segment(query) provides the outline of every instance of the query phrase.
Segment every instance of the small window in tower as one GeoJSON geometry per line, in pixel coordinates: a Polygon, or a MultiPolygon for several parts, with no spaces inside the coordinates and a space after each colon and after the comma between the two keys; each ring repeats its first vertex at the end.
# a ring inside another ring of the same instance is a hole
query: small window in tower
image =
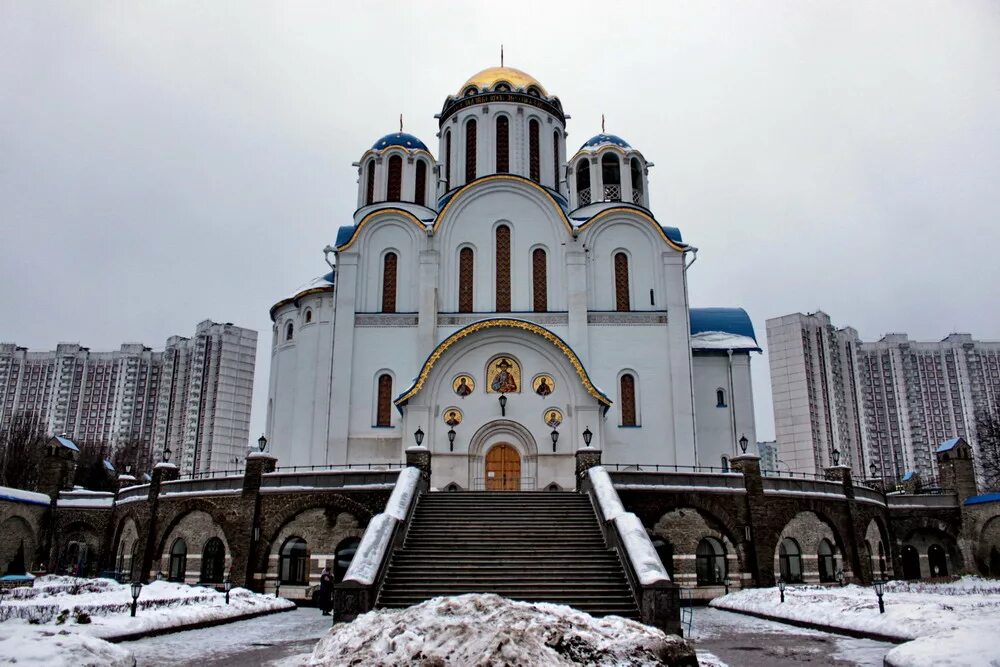
{"type": "Polygon", "coordinates": [[[576,172],[575,177],[578,206],[585,206],[590,204],[592,200],[591,196],[590,167],[588,160],[585,158],[578,161],[575,168],[576,172]]]}
{"type": "Polygon", "coordinates": [[[287,322],[285,330],[285,341],[289,341],[293,340],[294,326],[292,322],[287,322]]]}
{"type": "Polygon", "coordinates": [[[640,163],[637,158],[632,158],[630,162],[630,166],[632,186],[632,195],[633,203],[639,206],[643,206],[643,171],[640,163]]]}
{"type": "Polygon", "coordinates": [[[466,247],[461,249],[459,256],[458,297],[458,311],[464,313],[469,313],[473,312],[473,301],[474,253],[471,248],[466,247]]]}
{"type": "Polygon", "coordinates": [[[539,144],[539,122],[535,119],[529,120],[529,170],[531,181],[540,182],[540,167],[539,144]]]}
{"type": "Polygon", "coordinates": [[[401,201],[402,158],[398,155],[392,155],[388,161],[388,176],[387,201],[401,201]]]}
{"type": "Polygon", "coordinates": [[[366,185],[366,198],[365,202],[367,206],[374,202],[375,172],[375,161],[373,159],[369,161],[367,168],[366,185]]]}
{"type": "Polygon", "coordinates": [[[727,407],[725,392],[722,388],[718,388],[716,392],[716,407],[721,408],[727,407]]]}
{"type": "Polygon", "coordinates": [[[623,252],[615,253],[614,260],[615,281],[616,311],[625,312],[630,310],[630,294],[629,275],[628,256],[623,252]]]}
{"type": "Polygon", "coordinates": [[[381,427],[387,427],[391,426],[392,388],[392,377],[388,374],[381,374],[378,379],[377,411],[376,418],[376,426],[381,427]]]}
{"type": "Polygon", "coordinates": [[[425,205],[426,197],[426,187],[427,163],[423,160],[418,160],[416,164],[414,184],[414,202],[419,205],[425,205]]]}
{"type": "Polygon", "coordinates": [[[496,118],[496,173],[509,173],[509,122],[506,116],[501,115],[496,118]]]}
{"type": "Polygon", "coordinates": [[[496,245],[496,312],[511,312],[511,231],[509,226],[502,225],[497,227],[495,235],[496,245]]]}
{"type": "Polygon", "coordinates": [[[621,426],[637,426],[635,380],[633,374],[627,373],[621,376],[620,383],[620,396],[621,426]]]}
{"type": "Polygon", "coordinates": [[[532,253],[532,276],[533,298],[533,310],[536,312],[547,312],[547,260],[546,251],[541,248],[536,248],[532,253]]]}
{"type": "Polygon", "coordinates": [[[476,179],[477,159],[477,123],[475,119],[470,118],[466,123],[466,131],[465,182],[470,183],[476,179]]]}
{"type": "Polygon", "coordinates": [[[559,131],[553,131],[553,188],[557,190],[559,189],[560,177],[560,141],[559,131]]]}
{"type": "Polygon", "coordinates": [[[382,312],[387,313],[396,313],[397,276],[397,263],[398,259],[396,253],[390,252],[384,256],[383,268],[382,291],[382,312]]]}
{"type": "Polygon", "coordinates": [[[452,135],[450,130],[447,130],[445,138],[445,189],[446,191],[450,189],[452,154],[452,135]]]}
{"type": "Polygon", "coordinates": [[[601,161],[604,192],[604,201],[621,201],[621,194],[620,161],[617,155],[609,151],[604,154],[601,161]]]}
{"type": "Polygon", "coordinates": [[[313,315],[311,309],[306,309],[304,320],[306,324],[313,322],[312,321],[313,315]]]}

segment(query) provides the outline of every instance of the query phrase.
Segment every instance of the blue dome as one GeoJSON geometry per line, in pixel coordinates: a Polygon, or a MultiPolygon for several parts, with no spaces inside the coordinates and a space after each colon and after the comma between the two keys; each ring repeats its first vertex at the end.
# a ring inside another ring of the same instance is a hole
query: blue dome
{"type": "Polygon", "coordinates": [[[419,149],[427,151],[426,145],[420,140],[411,134],[400,132],[385,135],[373,144],[372,149],[381,150],[393,146],[400,146],[409,149],[419,149]]]}
{"type": "Polygon", "coordinates": [[[612,144],[626,149],[631,147],[626,141],[616,135],[601,133],[591,138],[581,146],[581,149],[589,147],[594,147],[603,144],[612,144]]]}

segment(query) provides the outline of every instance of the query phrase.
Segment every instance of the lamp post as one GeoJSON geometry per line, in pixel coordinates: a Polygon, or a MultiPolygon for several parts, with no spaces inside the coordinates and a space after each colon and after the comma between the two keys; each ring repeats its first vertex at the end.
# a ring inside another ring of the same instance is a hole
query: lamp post
{"type": "Polygon", "coordinates": [[[784,591],[785,593],[786,584],[783,578],[779,577],[777,584],[779,590],[780,596],[780,601],[782,604],[785,600],[785,598],[784,591]]]}
{"type": "Polygon", "coordinates": [[[417,447],[420,447],[423,441],[424,437],[424,433],[418,425],[418,429],[414,433],[414,439],[417,447]]]}
{"type": "Polygon", "coordinates": [[[591,443],[593,435],[588,426],[583,433],[582,436],[586,447],[589,447],[591,443]]]}
{"type": "Polygon", "coordinates": [[[455,430],[453,427],[448,430],[447,435],[449,443],[449,450],[454,452],[454,443],[456,435],[457,435],[455,430]]]}
{"type": "Polygon", "coordinates": [[[230,592],[232,588],[232,582],[228,574],[227,574],[224,581],[225,600],[227,605],[230,603],[230,592]]]}
{"type": "Polygon", "coordinates": [[[880,579],[873,580],[873,586],[878,599],[879,610],[880,614],[885,614],[885,609],[883,599],[885,581],[880,579]]]}
{"type": "Polygon", "coordinates": [[[501,410],[501,416],[505,416],[505,412],[507,401],[508,400],[506,395],[502,393],[499,397],[499,403],[501,410]]]}
{"type": "Polygon", "coordinates": [[[259,451],[263,452],[267,446],[268,440],[263,433],[258,439],[258,443],[259,451]]]}
{"type": "Polygon", "coordinates": [[[840,453],[839,449],[833,449],[832,452],[832,458],[834,466],[838,466],[839,465],[840,453]]]}
{"type": "Polygon", "coordinates": [[[280,590],[281,582],[280,578],[276,580],[275,597],[276,598],[280,597],[280,590]]]}
{"type": "Polygon", "coordinates": [[[132,599],[131,610],[131,617],[135,617],[137,609],[137,600],[140,594],[143,584],[138,581],[133,581],[131,584],[131,595],[132,599]]]}
{"type": "Polygon", "coordinates": [[[842,588],[845,584],[845,575],[843,569],[838,569],[835,576],[837,581],[842,588]]]}
{"type": "Polygon", "coordinates": [[[745,434],[741,434],[738,443],[743,454],[746,454],[748,443],[749,442],[745,434]]]}

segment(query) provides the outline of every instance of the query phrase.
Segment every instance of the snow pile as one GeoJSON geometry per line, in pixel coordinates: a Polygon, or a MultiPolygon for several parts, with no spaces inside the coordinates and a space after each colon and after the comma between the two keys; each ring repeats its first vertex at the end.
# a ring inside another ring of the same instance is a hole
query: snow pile
{"type": "Polygon", "coordinates": [[[714,600],[712,606],[735,611],[745,611],[855,631],[885,635],[901,640],[922,639],[899,646],[888,654],[886,663],[897,667],[927,665],[1000,665],[1000,651],[992,638],[1000,624],[1000,582],[973,577],[965,577],[950,583],[908,582],[896,581],[887,583],[884,596],[886,614],[879,614],[877,598],[872,588],[854,585],[842,587],[790,586],[785,590],[785,603],[781,604],[778,589],[745,589],[714,600]]]}
{"type": "Polygon", "coordinates": [[[0,665],[9,665],[51,667],[131,667],[134,663],[134,657],[130,651],[100,639],[62,629],[31,625],[21,620],[0,624],[0,665]]]}
{"type": "Polygon", "coordinates": [[[599,619],[562,605],[518,602],[491,594],[471,594],[448,598],[436,598],[404,610],[380,610],[364,614],[351,623],[337,625],[316,645],[309,665],[377,664],[381,666],[404,665],[576,665],[695,665],[695,653],[685,641],[634,621],[612,616],[599,619]]]}

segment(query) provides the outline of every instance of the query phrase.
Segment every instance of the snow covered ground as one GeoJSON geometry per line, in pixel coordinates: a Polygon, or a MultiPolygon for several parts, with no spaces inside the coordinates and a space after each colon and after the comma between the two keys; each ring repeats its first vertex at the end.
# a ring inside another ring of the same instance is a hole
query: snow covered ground
{"type": "Polygon", "coordinates": [[[517,602],[492,594],[471,594],[447,598],[436,598],[404,610],[379,610],[362,615],[352,622],[335,626],[315,647],[307,665],[375,664],[386,667],[396,665],[487,665],[506,664],[529,665],[610,665],[631,666],[676,664],[678,658],[693,660],[694,652],[684,641],[634,621],[616,617],[597,618],[562,605],[517,602]]]}
{"type": "Polygon", "coordinates": [[[789,586],[782,605],[777,588],[742,590],[714,600],[711,606],[736,611],[747,611],[837,628],[880,634],[906,640],[916,640],[894,648],[886,657],[887,664],[897,667],[921,667],[925,665],[1000,666],[1000,646],[993,636],[1000,626],[1000,581],[967,576],[950,583],[892,581],[886,584],[884,597],[886,614],[879,614],[877,598],[872,588],[853,585],[843,587],[789,586]]]}

